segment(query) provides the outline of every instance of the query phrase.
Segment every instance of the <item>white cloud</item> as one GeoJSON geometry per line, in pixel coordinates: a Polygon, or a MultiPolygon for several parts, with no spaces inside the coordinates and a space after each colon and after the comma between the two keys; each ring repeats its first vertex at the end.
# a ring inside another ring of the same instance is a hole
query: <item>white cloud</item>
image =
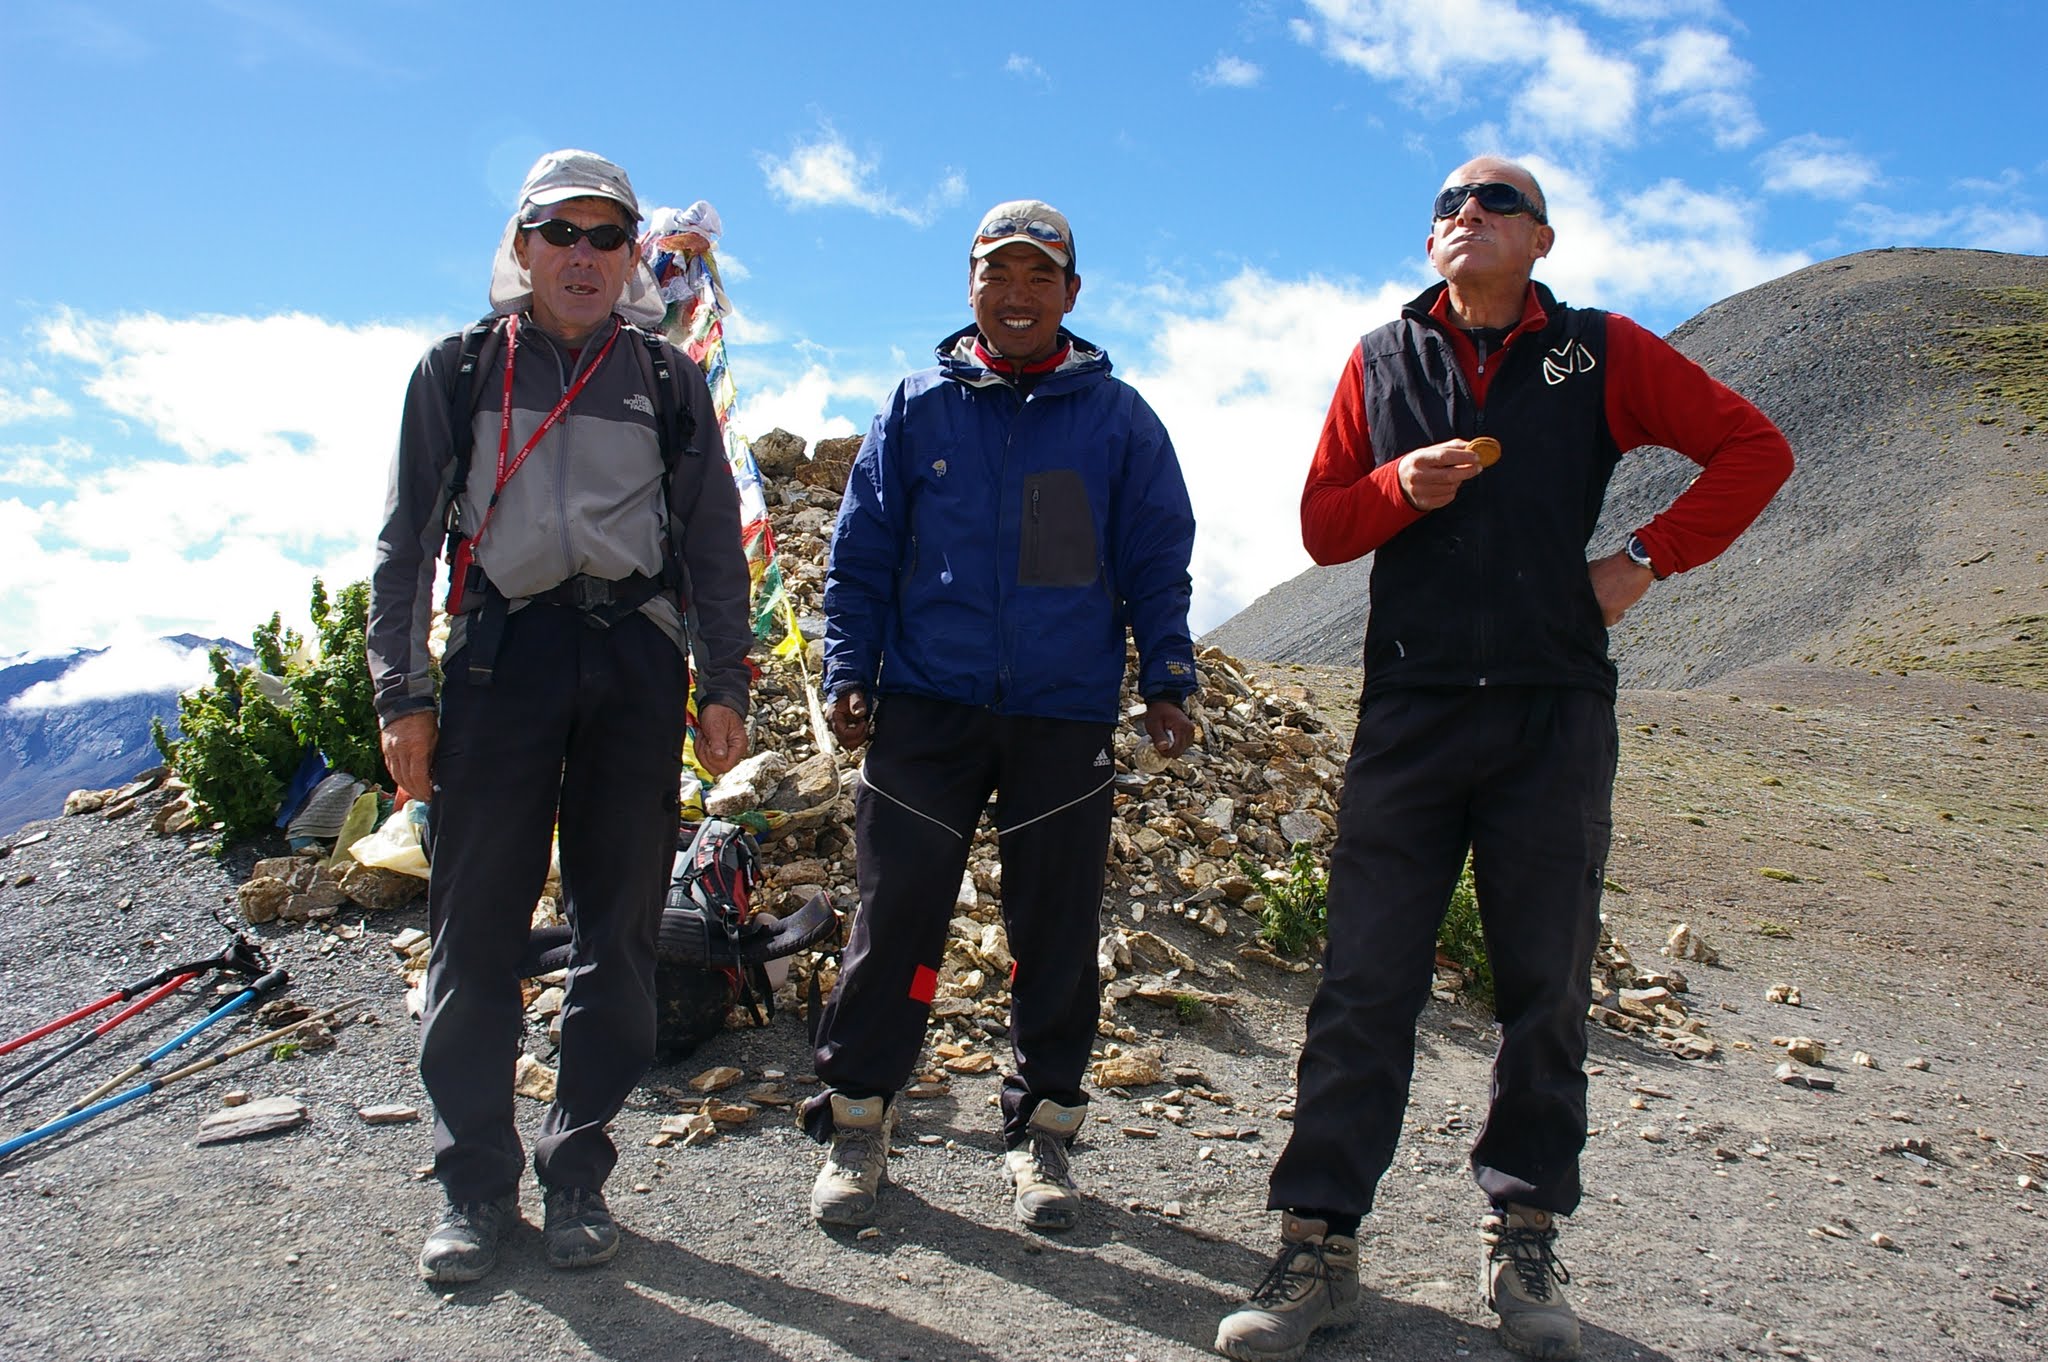
{"type": "Polygon", "coordinates": [[[798,376],[779,386],[755,386],[743,391],[732,418],[738,429],[751,439],[778,427],[811,441],[863,433],[867,428],[842,415],[828,415],[827,407],[837,401],[857,402],[872,410],[878,408],[887,383],[878,389],[873,381],[864,377],[839,375],[821,363],[812,363],[798,376]]]}
{"type": "Polygon", "coordinates": [[[32,506],[17,498],[0,504],[0,534],[11,550],[0,562],[0,652],[104,642],[131,633],[191,632],[239,637],[275,610],[302,619],[307,588],[316,571],[335,585],[367,574],[406,382],[429,336],[425,330],[383,325],[343,326],[310,316],[90,319],[66,312],[50,319],[41,331],[45,354],[88,361],[83,391],[137,432],[129,448],[56,446],[74,467],[65,494],[32,506]]]}
{"type": "Polygon", "coordinates": [[[1763,133],[1761,124],[1747,95],[1742,92],[1754,73],[1748,64],[1735,56],[1726,35],[1687,26],[1644,43],[1644,51],[1658,63],[1649,81],[1650,92],[1668,101],[1659,117],[1689,116],[1707,124],[1718,147],[1746,146],[1763,133]]]}
{"type": "Polygon", "coordinates": [[[57,419],[71,415],[72,407],[49,388],[35,387],[23,395],[0,388],[0,425],[36,419],[57,419]]]}
{"type": "Polygon", "coordinates": [[[1297,39],[1319,46],[1327,56],[1397,86],[1416,107],[1439,114],[1464,106],[1467,80],[1492,90],[1520,76],[1524,84],[1510,96],[1488,100],[1507,106],[1509,127],[1527,135],[1571,141],[1623,142],[1631,134],[1641,76],[1626,58],[1601,50],[1574,20],[1524,8],[1513,0],[1308,0],[1317,20],[1290,25],[1297,39]]]}
{"type": "Polygon", "coordinates": [[[1011,53],[1002,68],[1010,75],[1042,83],[1049,87],[1052,81],[1044,68],[1035,60],[1023,54],[1011,53]]]}
{"type": "Polygon", "coordinates": [[[967,187],[963,174],[949,168],[941,180],[918,204],[908,204],[873,180],[879,163],[861,158],[835,130],[826,125],[812,140],[799,142],[786,159],[764,155],[759,159],[770,191],[794,208],[848,206],[879,216],[896,217],[917,226],[928,225],[942,209],[964,199],[967,187]]]}
{"type": "Polygon", "coordinates": [[[1803,134],[1780,142],[1757,159],[1764,173],[1763,187],[1770,192],[1807,194],[1815,197],[1845,199],[1861,194],[1880,181],[1875,162],[1850,150],[1845,142],[1815,134],[1803,134]]]}
{"type": "Polygon", "coordinates": [[[1646,21],[1689,16],[1704,18],[1726,19],[1727,15],[1721,0],[1577,0],[1585,7],[1612,18],[1646,21]]]}
{"type": "Polygon", "coordinates": [[[1803,253],[1767,251],[1758,240],[1759,214],[1753,205],[1732,196],[1703,192],[1673,178],[1640,187],[1597,186],[1570,170],[1534,157],[1528,161],[1543,183],[1558,241],[1550,257],[1538,265],[1537,274],[1564,301],[1625,311],[1634,308],[1689,311],[1810,263],[1803,253]]]}
{"type": "Polygon", "coordinates": [[[1262,68],[1248,60],[1225,54],[1220,56],[1212,63],[1195,74],[1197,82],[1208,87],[1249,88],[1258,85],[1263,76],[1262,68]]]}
{"type": "Polygon", "coordinates": [[[76,475],[76,467],[93,457],[91,448],[72,437],[66,436],[48,444],[23,444],[0,446],[0,484],[30,487],[68,487],[76,475]]]}
{"type": "Polygon", "coordinates": [[[118,641],[97,655],[83,659],[58,678],[30,686],[7,705],[13,711],[49,709],[95,700],[174,689],[184,691],[206,683],[211,675],[206,648],[186,648],[154,638],[118,641]]]}
{"type": "Polygon", "coordinates": [[[1197,633],[1213,628],[1270,588],[1310,565],[1299,535],[1299,494],[1331,395],[1351,348],[1362,333],[1387,320],[1423,285],[1420,276],[1373,287],[1314,278],[1286,281],[1247,268],[1209,295],[1214,306],[1187,309],[1188,290],[1164,283],[1147,294],[1150,349],[1124,373],[1159,414],[1175,443],[1199,522],[1192,575],[1197,586],[1190,620],[1197,633]]]}
{"type": "Polygon", "coordinates": [[[1849,227],[1878,245],[1928,244],[2010,252],[2040,254],[2048,251],[2048,219],[2025,209],[1969,207],[1908,212],[1868,203],[1854,205],[1847,217],[1849,227]]]}

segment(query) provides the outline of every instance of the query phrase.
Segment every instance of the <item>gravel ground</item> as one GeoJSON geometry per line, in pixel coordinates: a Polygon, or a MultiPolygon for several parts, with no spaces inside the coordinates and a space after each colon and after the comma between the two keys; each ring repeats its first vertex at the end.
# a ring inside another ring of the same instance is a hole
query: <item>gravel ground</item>
{"type": "MultiPolygon", "coordinates": [[[[1156,1115],[1163,1088],[1098,1094],[1076,1167],[1092,1202],[1073,1234],[1041,1237],[1012,1226],[999,1166],[994,1075],[956,1078],[948,1098],[909,1103],[875,1235],[820,1232],[805,1212],[819,1151],[772,1111],[700,1148],[648,1144],[698,1071],[719,1064],[806,1081],[810,1065],[798,1017],[724,1034],[682,1065],[653,1072],[616,1126],[623,1157],[611,1187],[627,1245],[613,1266],[573,1277],[546,1270],[530,1223],[486,1283],[438,1292],[417,1281],[411,1261],[437,1207],[426,1125],[369,1126],[358,1106],[424,1102],[389,936],[424,918],[416,907],[334,931],[264,927],[259,938],[308,1004],[369,1000],[334,1049],[277,1062],[250,1055],[0,1163],[0,1311],[9,1358],[1193,1359],[1265,1265],[1273,1241],[1263,1182],[1278,1147],[1311,974],[1227,973],[1237,944],[1147,919],[1213,970],[1204,985],[1239,1001],[1185,1022],[1148,1015],[1168,1062],[1229,1101],[1187,1100],[1184,1127],[1156,1115]],[[197,1125],[229,1089],[300,1095],[312,1116],[301,1129],[239,1144],[197,1147],[197,1125]]],[[[2043,992],[2048,956],[2039,770],[2048,705],[2033,693],[1806,668],[1744,676],[1722,691],[1627,693],[1610,928],[1642,960],[1684,919],[1720,948],[1723,967],[1686,969],[1719,1055],[1694,1064],[1596,1028],[1586,1202],[1561,1241],[1594,1359],[2041,1357],[2044,1114],[2043,992]],[[1823,1039],[1834,1092],[1779,1085],[1772,1036],[1823,1039]],[[1798,986],[1802,1007],[1766,1003],[1774,984],[1798,986]]],[[[173,959],[211,953],[243,859],[221,863],[124,822],[87,815],[30,827],[53,834],[0,862],[0,1035],[10,1036],[173,959]]],[[[1491,1020],[1459,1004],[1430,1005],[1406,1137],[1363,1241],[1368,1306],[1358,1324],[1319,1336],[1310,1358],[1502,1357],[1477,1296],[1476,1197],[1463,1164],[1487,1091],[1491,1020]]],[[[195,1001],[10,1095],[0,1116],[23,1129],[199,1012],[195,1001]]],[[[1343,724],[1356,674],[1278,667],[1267,678],[1304,685],[1343,724]]],[[[519,1103],[530,1138],[542,1108],[519,1103]]]]}

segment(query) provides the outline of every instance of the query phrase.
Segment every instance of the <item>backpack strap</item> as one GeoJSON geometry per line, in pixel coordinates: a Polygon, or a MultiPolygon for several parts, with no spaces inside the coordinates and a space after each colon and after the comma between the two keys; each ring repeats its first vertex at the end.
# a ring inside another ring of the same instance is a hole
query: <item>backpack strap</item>
{"type": "Polygon", "coordinates": [[[463,537],[460,521],[460,499],[466,491],[474,447],[474,408],[477,392],[476,373],[484,346],[504,322],[502,317],[493,315],[474,322],[464,330],[451,396],[452,473],[446,502],[443,510],[444,558],[454,564],[459,543],[463,537]]]}
{"type": "Polygon", "coordinates": [[[662,491],[666,549],[660,580],[662,588],[676,593],[680,597],[685,579],[672,507],[672,490],[675,471],[681,458],[699,456],[693,442],[696,432],[694,415],[682,399],[668,350],[659,332],[641,332],[655,380],[657,420],[663,468],[662,491]]]}

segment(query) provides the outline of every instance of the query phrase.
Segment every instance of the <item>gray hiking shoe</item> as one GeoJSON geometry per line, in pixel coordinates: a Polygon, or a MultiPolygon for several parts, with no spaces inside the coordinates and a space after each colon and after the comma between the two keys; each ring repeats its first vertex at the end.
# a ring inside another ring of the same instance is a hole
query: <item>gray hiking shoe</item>
{"type": "Polygon", "coordinates": [[[1069,1159],[1070,1144],[1085,1116],[1084,1106],[1065,1106],[1043,1099],[1037,1103],[1028,1122],[1026,1143],[1005,1152],[1005,1168],[1015,1189],[1014,1214],[1020,1225],[1039,1230],[1064,1230],[1072,1227],[1078,1220],[1081,1203],[1071,1173],[1069,1159]]]}
{"type": "Polygon", "coordinates": [[[500,1243],[519,1218],[516,1192],[495,1199],[458,1202],[450,1198],[441,1220],[427,1237],[418,1261],[420,1277],[432,1283],[455,1284],[474,1282],[489,1273],[497,1262],[500,1243]]]}
{"type": "Polygon", "coordinates": [[[545,1217],[542,1235],[545,1261],[555,1269],[575,1269],[598,1265],[615,1257],[620,1245],[620,1234],[601,1191],[593,1188],[545,1188],[545,1217]]]}
{"type": "Polygon", "coordinates": [[[1483,1218],[1480,1231],[1488,1247],[1483,1264],[1484,1302],[1499,1315],[1498,1339],[1511,1351],[1536,1359],[1574,1359],[1580,1354],[1580,1324],[1562,1292],[1570,1276],[1553,1251],[1557,1233],[1553,1214],[1514,1203],[1483,1218]]]}
{"type": "Polygon", "coordinates": [[[826,1161],[815,1179],[811,1199],[812,1216],[822,1224],[865,1226],[873,1220],[879,1186],[886,1180],[889,1141],[895,1124],[895,1105],[883,1097],[851,1098],[835,1093],[830,1096],[833,1132],[826,1161]]]}
{"type": "Polygon", "coordinates": [[[1273,1265],[1244,1306],[1223,1319],[1218,1329],[1214,1350],[1240,1362],[1290,1362],[1301,1357],[1314,1330],[1349,1322],[1355,1315],[1360,1295],[1357,1242],[1353,1236],[1327,1234],[1327,1223],[1282,1212],[1283,1245],[1273,1265]]]}

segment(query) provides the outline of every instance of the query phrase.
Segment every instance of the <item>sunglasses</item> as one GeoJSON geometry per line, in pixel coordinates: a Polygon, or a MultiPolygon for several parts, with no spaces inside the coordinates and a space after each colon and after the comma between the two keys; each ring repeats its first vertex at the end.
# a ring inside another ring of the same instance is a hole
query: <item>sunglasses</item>
{"type": "Polygon", "coordinates": [[[523,225],[523,230],[536,232],[550,245],[565,249],[573,248],[578,241],[587,239],[594,249],[601,252],[613,252],[633,239],[629,231],[614,223],[604,223],[587,229],[565,219],[554,218],[537,223],[523,225]]]}
{"type": "Polygon", "coordinates": [[[1490,213],[1501,216],[1512,216],[1526,213],[1540,224],[1547,224],[1547,217],[1542,209],[1517,186],[1501,182],[1484,182],[1449,187],[1440,191],[1434,201],[1433,218],[1438,221],[1458,214],[1469,198],[1476,198],[1481,208],[1490,213]]]}
{"type": "Polygon", "coordinates": [[[980,245],[1017,236],[1028,236],[1034,240],[1065,249],[1069,248],[1066,236],[1057,225],[1045,220],[1010,218],[1006,217],[984,223],[978,238],[980,245]]]}

